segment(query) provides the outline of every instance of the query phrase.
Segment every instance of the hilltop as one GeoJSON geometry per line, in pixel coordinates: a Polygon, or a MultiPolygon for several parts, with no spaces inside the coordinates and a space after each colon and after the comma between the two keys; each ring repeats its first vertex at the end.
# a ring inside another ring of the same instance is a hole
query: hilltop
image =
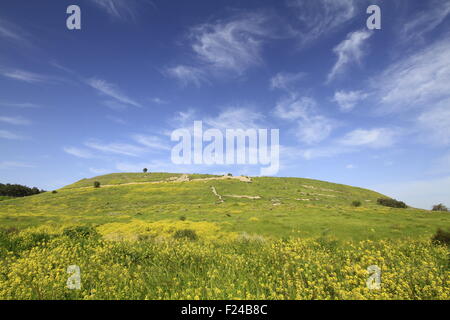
{"type": "Polygon", "coordinates": [[[144,173],[115,173],[81,180],[58,190],[24,198],[0,201],[0,222],[3,227],[24,227],[43,226],[59,229],[74,225],[94,225],[106,238],[135,240],[164,234],[169,235],[180,229],[194,229],[200,237],[212,238],[231,237],[243,234],[273,238],[296,237],[306,238],[327,235],[346,240],[413,238],[430,238],[437,228],[450,225],[450,214],[410,208],[406,209],[395,209],[378,205],[376,200],[387,196],[366,189],[316,180],[297,178],[259,177],[228,177],[200,174],[144,173]],[[351,206],[353,201],[360,201],[362,205],[358,207],[351,206]],[[94,181],[100,182],[101,188],[93,188],[94,181]]]}

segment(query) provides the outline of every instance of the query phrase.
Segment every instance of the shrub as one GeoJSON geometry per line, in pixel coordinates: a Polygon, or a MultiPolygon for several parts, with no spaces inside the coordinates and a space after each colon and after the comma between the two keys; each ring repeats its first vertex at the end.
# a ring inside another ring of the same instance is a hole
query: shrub
{"type": "Polygon", "coordinates": [[[90,226],[74,226],[76,227],[71,227],[64,229],[62,234],[69,237],[70,238],[74,239],[87,238],[91,238],[98,237],[99,235],[95,228],[94,228],[90,226]]]}
{"type": "Polygon", "coordinates": [[[143,173],[147,173],[148,171],[147,167],[146,169],[145,167],[143,170],[143,173]]]}
{"type": "Polygon", "coordinates": [[[442,204],[437,204],[439,205],[434,205],[432,209],[432,211],[441,211],[448,212],[449,210],[446,206],[442,204]]]}
{"type": "Polygon", "coordinates": [[[195,231],[196,230],[188,229],[179,229],[181,230],[177,230],[173,235],[173,238],[178,239],[184,239],[191,240],[193,241],[198,239],[198,237],[195,231]]]}
{"type": "Polygon", "coordinates": [[[101,184],[99,181],[95,181],[94,184],[93,182],[94,188],[100,188],[101,184]]]}
{"type": "Polygon", "coordinates": [[[352,202],[352,206],[356,207],[360,207],[362,203],[361,202],[361,201],[356,200],[352,202]]]}
{"type": "Polygon", "coordinates": [[[377,203],[384,206],[395,208],[407,208],[407,206],[404,202],[398,201],[394,199],[388,198],[379,198],[378,200],[377,198],[377,203]]]}
{"type": "Polygon", "coordinates": [[[185,216],[181,216],[179,219],[182,221],[185,221],[186,219],[186,217],[185,216]]]}
{"type": "Polygon", "coordinates": [[[58,191],[54,190],[53,189],[52,194],[57,194],[57,192],[58,191]]]}
{"type": "Polygon", "coordinates": [[[450,246],[450,232],[447,232],[439,228],[431,239],[433,243],[437,244],[441,244],[445,245],[450,246]]]}
{"type": "Polygon", "coordinates": [[[234,176],[230,173],[229,173],[226,175],[231,177],[234,176]]]}

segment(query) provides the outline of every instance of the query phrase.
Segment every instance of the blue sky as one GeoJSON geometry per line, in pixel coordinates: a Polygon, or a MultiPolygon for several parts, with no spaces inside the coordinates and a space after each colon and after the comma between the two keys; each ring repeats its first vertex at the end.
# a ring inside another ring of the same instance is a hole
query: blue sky
{"type": "Polygon", "coordinates": [[[176,144],[169,139],[174,129],[193,126],[194,120],[202,120],[206,126],[218,128],[263,128],[280,130],[280,176],[306,177],[369,188],[424,208],[440,202],[450,204],[450,2],[443,0],[422,1],[404,0],[380,1],[349,0],[279,1],[155,1],[137,0],[33,1],[1,1],[0,9],[0,181],[41,187],[50,190],[83,178],[111,172],[141,171],[144,166],[151,171],[223,173],[258,175],[260,165],[173,165],[169,151],[176,144]],[[382,30],[367,30],[367,6],[379,4],[382,15],[382,30]],[[81,30],[68,30],[66,8],[73,3],[81,7],[81,30]]]}

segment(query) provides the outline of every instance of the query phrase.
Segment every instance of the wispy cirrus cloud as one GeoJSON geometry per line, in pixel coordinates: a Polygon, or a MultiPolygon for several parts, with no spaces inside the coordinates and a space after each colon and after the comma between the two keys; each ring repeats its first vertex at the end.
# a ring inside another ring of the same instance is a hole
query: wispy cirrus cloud
{"type": "Polygon", "coordinates": [[[333,101],[335,101],[339,106],[341,111],[346,112],[351,110],[361,101],[367,98],[368,94],[361,91],[344,91],[340,90],[342,91],[336,91],[334,95],[333,101]]]}
{"type": "Polygon", "coordinates": [[[58,80],[56,78],[49,76],[31,72],[17,69],[13,70],[7,69],[1,69],[0,67],[0,75],[1,75],[7,78],[20,81],[31,83],[50,83],[55,82],[58,80]]]}
{"type": "Polygon", "coordinates": [[[151,149],[152,150],[169,150],[171,149],[167,142],[156,136],[145,135],[141,134],[137,134],[132,137],[136,142],[145,146],[151,149]]]}
{"type": "Polygon", "coordinates": [[[424,10],[422,10],[408,19],[403,25],[400,31],[402,41],[410,43],[414,41],[420,40],[424,40],[424,36],[434,30],[446,20],[450,15],[450,2],[446,0],[431,0],[427,1],[428,7],[424,10]]]}
{"type": "Polygon", "coordinates": [[[306,74],[302,72],[297,73],[293,73],[282,72],[278,73],[270,79],[270,88],[273,89],[279,89],[291,92],[295,91],[296,87],[296,84],[301,80],[305,78],[306,74]]]}
{"type": "Polygon", "coordinates": [[[338,125],[336,121],[320,114],[318,110],[317,102],[312,97],[302,97],[295,95],[291,95],[280,100],[276,105],[274,113],[278,118],[289,121],[293,121],[297,124],[296,129],[296,135],[301,142],[308,144],[315,144],[325,140],[338,125]]]}
{"type": "Polygon", "coordinates": [[[25,138],[24,136],[18,135],[14,133],[7,130],[0,130],[0,138],[11,140],[24,140],[25,138]]]}
{"type": "Polygon", "coordinates": [[[166,72],[167,75],[181,79],[184,84],[191,83],[197,86],[207,82],[206,80],[208,76],[221,76],[225,74],[237,75],[241,75],[248,69],[262,64],[262,46],[268,39],[278,37],[269,25],[270,18],[265,14],[257,12],[257,13],[238,14],[228,19],[220,20],[211,23],[201,24],[191,28],[188,38],[190,42],[190,46],[194,54],[195,60],[190,64],[182,64],[175,67],[168,68],[166,72]]]}
{"type": "Polygon", "coordinates": [[[140,5],[149,5],[154,6],[153,2],[148,0],[144,1],[132,0],[92,0],[92,3],[101,9],[105,11],[108,15],[114,19],[124,21],[129,20],[134,21],[140,11],[140,5]]]}
{"type": "Polygon", "coordinates": [[[377,92],[382,111],[387,112],[397,112],[410,110],[416,108],[428,107],[442,100],[450,97],[450,37],[447,36],[442,39],[407,57],[402,57],[399,61],[392,64],[385,70],[377,76],[372,79],[372,87],[377,92]]]}
{"type": "Polygon", "coordinates": [[[14,161],[1,161],[0,164],[0,169],[20,168],[34,168],[35,166],[31,164],[22,162],[14,161]]]}
{"type": "Polygon", "coordinates": [[[338,140],[338,143],[344,146],[351,147],[362,147],[379,148],[390,147],[396,142],[395,138],[399,133],[393,129],[385,128],[376,128],[374,129],[357,129],[350,132],[345,135],[345,136],[338,140]]]}
{"type": "Polygon", "coordinates": [[[79,158],[85,159],[89,159],[94,158],[94,155],[88,150],[75,147],[64,147],[63,150],[66,153],[79,158]]]}
{"type": "Polygon", "coordinates": [[[201,69],[194,67],[183,65],[180,65],[166,69],[165,75],[177,80],[184,86],[191,84],[195,85],[196,87],[200,87],[203,83],[208,83],[205,73],[201,69]]]}
{"type": "Polygon", "coordinates": [[[347,68],[349,64],[354,63],[360,63],[361,59],[364,54],[364,45],[367,39],[371,38],[372,32],[365,30],[360,30],[348,34],[346,39],[343,41],[333,49],[338,58],[335,64],[330,72],[327,77],[327,83],[334,79],[337,75],[341,73],[347,68]]]}
{"type": "Polygon", "coordinates": [[[358,11],[359,7],[358,1],[352,0],[288,0],[288,6],[292,8],[299,24],[296,28],[297,35],[303,45],[307,44],[324,36],[329,34],[350,21],[355,17],[358,11]]]}
{"type": "Polygon", "coordinates": [[[15,108],[39,108],[40,106],[40,105],[33,103],[16,103],[4,102],[0,101],[0,106],[10,107],[15,108]]]}
{"type": "Polygon", "coordinates": [[[119,88],[115,85],[108,82],[104,80],[96,78],[92,78],[85,81],[89,86],[97,90],[101,94],[113,98],[121,103],[131,105],[137,107],[142,107],[142,105],[134,100],[130,98],[125,94],[121,92],[119,88]]]}
{"type": "Polygon", "coordinates": [[[252,66],[262,63],[261,52],[261,48],[264,38],[270,35],[269,28],[266,26],[267,18],[264,14],[253,13],[255,14],[247,14],[236,17],[228,21],[219,21],[215,23],[199,25],[192,29],[190,36],[193,40],[192,48],[200,60],[215,69],[230,70],[239,73],[252,66]]]}
{"type": "Polygon", "coordinates": [[[145,148],[129,144],[123,143],[110,143],[106,144],[96,141],[92,140],[85,143],[85,146],[101,152],[112,154],[116,154],[129,156],[136,157],[145,152],[146,150],[145,148]]]}
{"type": "Polygon", "coordinates": [[[231,129],[240,129],[257,128],[261,128],[262,125],[265,118],[263,114],[256,112],[249,107],[230,107],[226,108],[216,116],[208,117],[204,117],[203,120],[210,127],[224,130],[228,128],[231,129]]]}
{"type": "Polygon", "coordinates": [[[0,38],[1,38],[6,41],[11,41],[19,45],[24,46],[31,46],[31,41],[29,36],[20,28],[16,25],[0,17],[0,38]]]}
{"type": "Polygon", "coordinates": [[[14,117],[0,116],[0,122],[2,122],[14,125],[27,125],[31,124],[31,121],[22,117],[14,117]]]}

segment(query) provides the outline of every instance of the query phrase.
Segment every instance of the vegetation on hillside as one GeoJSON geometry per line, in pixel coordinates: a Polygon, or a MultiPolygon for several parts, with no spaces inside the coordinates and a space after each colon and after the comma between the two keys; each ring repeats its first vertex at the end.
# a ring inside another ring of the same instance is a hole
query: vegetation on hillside
{"type": "Polygon", "coordinates": [[[0,299],[304,299],[450,299],[449,278],[450,274],[447,243],[450,217],[446,212],[384,206],[377,203],[377,199],[387,199],[384,195],[365,189],[308,179],[290,178],[252,178],[250,182],[231,178],[211,180],[212,175],[187,175],[161,173],[110,174],[83,180],[57,191],[0,202],[0,225],[7,230],[0,233],[0,299]],[[377,265],[382,271],[382,290],[369,290],[366,285],[368,274],[367,267],[377,265]],[[74,264],[81,268],[81,290],[71,290],[66,287],[68,277],[67,268],[74,264]],[[94,181],[100,182],[101,188],[93,188],[94,181]]]}
{"type": "Polygon", "coordinates": [[[439,299],[450,300],[448,254],[447,248],[427,241],[380,241],[340,242],[329,238],[270,240],[247,236],[230,240],[226,239],[209,241],[164,238],[134,242],[101,240],[88,230],[74,228],[62,234],[47,234],[43,228],[0,234],[0,299],[439,299]],[[382,275],[381,289],[368,289],[367,282],[369,278],[368,267],[374,265],[381,269],[382,275]],[[80,268],[80,289],[68,289],[67,283],[72,274],[68,272],[68,267],[74,265],[80,268]]]}
{"type": "Polygon", "coordinates": [[[27,196],[34,195],[45,192],[44,190],[39,190],[38,188],[34,187],[32,188],[25,186],[17,184],[4,184],[0,183],[0,196],[9,197],[23,197],[27,196]]]}

